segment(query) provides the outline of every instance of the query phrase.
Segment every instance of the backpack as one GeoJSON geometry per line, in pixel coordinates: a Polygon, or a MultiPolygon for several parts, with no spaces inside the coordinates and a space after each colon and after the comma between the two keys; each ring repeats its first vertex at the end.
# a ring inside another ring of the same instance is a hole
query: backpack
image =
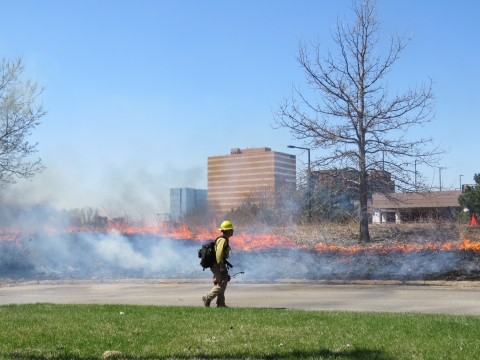
{"type": "Polygon", "coordinates": [[[212,266],[212,265],[216,263],[216,257],[215,248],[216,240],[214,241],[209,241],[203,244],[201,248],[198,251],[198,257],[201,259],[200,264],[202,267],[204,272],[205,268],[208,268],[212,266]]]}

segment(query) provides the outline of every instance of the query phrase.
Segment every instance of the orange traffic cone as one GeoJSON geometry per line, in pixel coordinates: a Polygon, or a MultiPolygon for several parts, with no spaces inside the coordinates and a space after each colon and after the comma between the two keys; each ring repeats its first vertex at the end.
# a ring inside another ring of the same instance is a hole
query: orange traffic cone
{"type": "Polygon", "coordinates": [[[473,213],[472,216],[470,224],[472,226],[477,226],[477,222],[473,213]]]}

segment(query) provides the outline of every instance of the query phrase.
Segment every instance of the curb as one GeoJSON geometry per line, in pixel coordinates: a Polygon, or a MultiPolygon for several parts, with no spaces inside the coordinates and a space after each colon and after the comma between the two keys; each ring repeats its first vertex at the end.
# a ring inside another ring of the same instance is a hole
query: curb
{"type": "MultiPolygon", "coordinates": [[[[266,279],[258,279],[247,281],[238,279],[234,279],[231,284],[248,285],[327,285],[352,286],[417,286],[440,287],[475,288],[480,288],[480,281],[459,281],[437,280],[410,280],[406,281],[398,280],[316,280],[294,279],[278,279],[274,280],[266,279]]],[[[45,285],[50,286],[54,285],[63,286],[109,285],[116,284],[158,285],[173,286],[191,284],[189,285],[212,284],[211,279],[138,279],[78,280],[53,280],[31,281],[9,281],[0,283],[0,288],[7,287],[45,285]]]]}

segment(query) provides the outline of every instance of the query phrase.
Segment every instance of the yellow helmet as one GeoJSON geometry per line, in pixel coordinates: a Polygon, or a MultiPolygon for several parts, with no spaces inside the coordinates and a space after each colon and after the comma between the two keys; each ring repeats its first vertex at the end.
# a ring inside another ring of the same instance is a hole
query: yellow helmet
{"type": "Polygon", "coordinates": [[[232,221],[226,220],[225,221],[224,220],[220,226],[219,230],[223,231],[230,230],[234,230],[234,228],[231,222],[232,221]]]}

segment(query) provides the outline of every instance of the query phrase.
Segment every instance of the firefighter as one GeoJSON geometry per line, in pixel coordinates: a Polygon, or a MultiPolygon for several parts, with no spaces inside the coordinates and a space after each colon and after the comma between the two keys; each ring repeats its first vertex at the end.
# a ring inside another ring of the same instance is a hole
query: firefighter
{"type": "Polygon", "coordinates": [[[222,232],[222,235],[216,239],[215,245],[216,263],[210,267],[214,277],[217,281],[216,285],[212,289],[209,293],[202,297],[205,307],[209,307],[212,300],[216,298],[216,303],[217,307],[226,307],[225,302],[225,292],[228,280],[228,271],[225,260],[228,259],[230,251],[229,238],[233,235],[234,229],[230,220],[224,220],[218,229],[222,232]]]}

